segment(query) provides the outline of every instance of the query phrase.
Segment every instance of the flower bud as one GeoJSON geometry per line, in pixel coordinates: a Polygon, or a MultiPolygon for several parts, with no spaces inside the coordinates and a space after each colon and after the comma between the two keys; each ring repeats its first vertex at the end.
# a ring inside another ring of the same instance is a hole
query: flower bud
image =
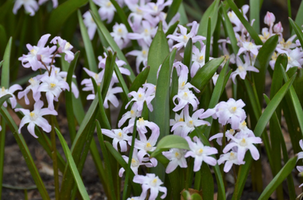
{"type": "Polygon", "coordinates": [[[264,19],[264,23],[268,25],[268,26],[272,26],[275,21],[275,17],[273,13],[269,12],[268,11],[264,19]]]}
{"type": "Polygon", "coordinates": [[[283,32],[283,28],[281,22],[280,22],[274,25],[274,32],[278,33],[282,33],[283,32]]]}

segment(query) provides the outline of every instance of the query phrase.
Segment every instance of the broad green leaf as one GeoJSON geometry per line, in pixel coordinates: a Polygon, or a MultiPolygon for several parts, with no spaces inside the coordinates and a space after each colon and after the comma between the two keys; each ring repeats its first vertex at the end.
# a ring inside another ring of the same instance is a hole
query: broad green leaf
{"type": "Polygon", "coordinates": [[[66,102],[69,102],[67,103],[66,104],[66,111],[68,122],[68,127],[71,140],[71,142],[73,142],[76,134],[75,114],[74,112],[73,105],[74,105],[73,98],[73,94],[71,90],[72,86],[72,76],[74,72],[80,52],[78,50],[75,55],[74,60],[71,62],[66,81],[68,83],[70,90],[66,92],[66,102]]]}
{"type": "Polygon", "coordinates": [[[7,89],[9,88],[9,84],[10,70],[10,59],[12,43],[12,38],[11,36],[7,44],[4,55],[3,60],[3,66],[1,72],[1,86],[7,89]]]}
{"type": "Polygon", "coordinates": [[[179,23],[179,21],[176,22],[169,27],[165,34],[167,36],[171,34],[173,34],[177,27],[179,23]]]}
{"type": "Polygon", "coordinates": [[[212,33],[211,30],[211,24],[212,26],[211,19],[213,19],[209,17],[208,19],[207,26],[207,30],[206,43],[205,58],[205,63],[207,63],[209,61],[210,53],[212,33]]]}
{"type": "MultiPolygon", "coordinates": [[[[254,130],[254,132],[255,136],[260,137],[264,130],[271,117],[282,100],[288,90],[292,84],[295,78],[295,76],[293,76],[288,82],[284,84],[269,103],[259,119],[254,130]]],[[[245,165],[240,166],[239,170],[238,177],[235,187],[235,189],[232,200],[239,199],[240,199],[244,186],[244,184],[247,179],[248,172],[250,168],[252,162],[252,158],[250,154],[246,157],[245,161],[245,165]]]]}
{"type": "Polygon", "coordinates": [[[234,12],[246,29],[251,37],[257,45],[262,45],[263,43],[259,37],[258,34],[250,24],[244,17],[242,13],[239,10],[239,9],[233,1],[234,0],[227,0],[228,3],[230,7],[234,12]]]}
{"type": "Polygon", "coordinates": [[[298,38],[300,42],[301,46],[303,46],[303,34],[301,28],[297,25],[299,24],[296,24],[290,17],[289,20],[290,24],[293,29],[293,30],[298,38]]]}
{"type": "Polygon", "coordinates": [[[250,11],[250,18],[249,18],[252,22],[253,18],[255,20],[253,24],[252,25],[253,29],[258,33],[260,32],[260,0],[251,0],[249,1],[250,7],[249,5],[250,11]]]}
{"type": "Polygon", "coordinates": [[[183,2],[180,6],[178,11],[180,15],[180,24],[183,25],[188,24],[188,20],[185,9],[183,4],[184,4],[183,2]]]}
{"type": "Polygon", "coordinates": [[[98,15],[100,14],[91,11],[92,18],[93,18],[96,24],[98,29],[102,34],[105,39],[112,49],[114,51],[117,53],[117,57],[121,60],[122,60],[127,64],[123,66],[128,69],[130,71],[130,75],[128,77],[131,82],[135,79],[135,76],[133,71],[123,53],[116,43],[113,39],[106,27],[100,19],[99,21],[98,15]]]}
{"type": "Polygon", "coordinates": [[[211,25],[211,35],[212,35],[215,29],[217,21],[218,14],[219,8],[219,0],[215,0],[208,8],[203,15],[201,20],[199,24],[198,35],[207,36],[207,30],[206,26],[208,23],[209,18],[210,18],[212,22],[211,25]]]}
{"type": "Polygon", "coordinates": [[[184,50],[183,63],[185,65],[189,68],[189,72],[190,70],[192,59],[192,39],[191,37],[188,41],[184,50]]]}
{"type": "Polygon", "coordinates": [[[291,158],[279,172],[267,186],[262,193],[259,198],[260,199],[269,199],[271,195],[274,191],[285,179],[291,173],[295,166],[297,161],[297,156],[296,156],[292,158],[291,158]]]}
{"type": "Polygon", "coordinates": [[[98,72],[96,59],[93,47],[90,39],[89,38],[88,34],[87,29],[84,24],[81,13],[78,9],[78,19],[81,33],[84,44],[84,45],[89,67],[90,70],[96,73],[98,72]]]}
{"type": "Polygon", "coordinates": [[[140,73],[139,73],[133,82],[129,89],[129,91],[136,91],[146,82],[150,69],[150,67],[148,66],[140,73]]]}
{"type": "Polygon", "coordinates": [[[52,11],[48,21],[47,24],[47,31],[53,35],[57,35],[60,30],[69,16],[73,13],[78,9],[83,6],[89,1],[87,0],[74,0],[72,1],[66,1],[58,6],[55,10],[52,11]]]}
{"type": "Polygon", "coordinates": [[[214,187],[215,189],[212,173],[208,165],[204,162],[201,167],[201,186],[199,189],[199,191],[201,187],[202,193],[202,198],[205,199],[213,199],[214,197],[214,187]]]}
{"type": "Polygon", "coordinates": [[[23,134],[18,133],[18,128],[16,124],[7,110],[2,105],[0,108],[0,113],[3,118],[8,126],[9,126],[17,142],[24,159],[25,159],[26,163],[34,181],[36,185],[43,200],[50,200],[50,198],[36,166],[30,152],[26,143],[22,135],[23,134]]]}
{"type": "Polygon", "coordinates": [[[278,43],[278,35],[274,35],[276,36],[273,36],[266,41],[260,49],[256,59],[255,64],[256,68],[258,68],[259,72],[260,73],[253,73],[253,74],[255,85],[256,90],[258,95],[258,99],[261,104],[263,95],[262,94],[264,93],[265,85],[265,79],[266,73],[269,63],[269,62],[271,59],[271,55],[273,54],[278,43]]]}
{"type": "Polygon", "coordinates": [[[166,19],[166,21],[168,25],[171,20],[177,13],[182,2],[182,0],[174,0],[170,6],[168,10],[167,15],[165,21],[166,19]]]}
{"type": "Polygon", "coordinates": [[[192,78],[191,83],[192,84],[198,89],[201,91],[204,86],[210,81],[213,75],[217,70],[220,65],[224,60],[224,58],[220,57],[222,58],[217,58],[213,59],[208,62],[201,68],[197,71],[196,75],[192,78]]]}
{"type": "Polygon", "coordinates": [[[160,66],[169,53],[169,48],[167,40],[162,28],[162,23],[160,23],[156,34],[152,42],[149,50],[148,55],[147,65],[150,66],[150,71],[147,80],[148,83],[151,83],[155,85],[157,84],[157,73],[160,66]]]}
{"type": "Polygon", "coordinates": [[[75,180],[77,186],[81,195],[84,200],[88,200],[90,199],[87,192],[82,180],[81,176],[78,170],[72,155],[70,150],[64,138],[60,132],[56,127],[55,129],[56,131],[59,139],[62,146],[67,159],[68,165],[70,169],[75,180]]]}
{"type": "Polygon", "coordinates": [[[170,121],[169,123],[170,115],[170,104],[169,100],[170,94],[169,96],[170,84],[170,77],[173,64],[175,58],[176,50],[175,48],[167,58],[166,58],[161,67],[157,81],[156,88],[156,92],[155,97],[153,101],[153,105],[152,120],[159,126],[160,130],[160,134],[159,139],[160,139],[170,133],[170,121]]]}
{"type": "Polygon", "coordinates": [[[168,149],[175,148],[190,150],[189,145],[188,147],[188,143],[183,137],[176,135],[168,135],[164,137],[158,142],[156,149],[151,153],[151,157],[155,157],[163,151],[168,149]]]}

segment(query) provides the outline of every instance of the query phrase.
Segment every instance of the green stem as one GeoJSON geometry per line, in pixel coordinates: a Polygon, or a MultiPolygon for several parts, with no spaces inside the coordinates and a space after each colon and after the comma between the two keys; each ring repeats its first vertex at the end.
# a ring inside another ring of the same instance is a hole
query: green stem
{"type": "Polygon", "coordinates": [[[59,200],[59,183],[58,166],[57,157],[56,140],[56,134],[54,128],[56,127],[54,126],[55,120],[55,116],[51,116],[51,122],[52,128],[51,135],[52,151],[53,169],[54,173],[55,191],[55,199],[58,200],[59,200]]]}

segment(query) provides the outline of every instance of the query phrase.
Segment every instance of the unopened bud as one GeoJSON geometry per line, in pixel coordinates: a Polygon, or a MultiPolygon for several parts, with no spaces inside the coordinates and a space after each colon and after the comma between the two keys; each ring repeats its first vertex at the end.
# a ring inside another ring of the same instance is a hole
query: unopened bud
{"type": "Polygon", "coordinates": [[[278,23],[274,25],[274,32],[277,33],[282,33],[283,32],[283,28],[281,22],[278,22],[278,23]]]}
{"type": "Polygon", "coordinates": [[[264,19],[264,23],[268,25],[268,26],[272,26],[275,21],[275,17],[273,13],[269,12],[268,11],[264,19]]]}
{"type": "Polygon", "coordinates": [[[40,61],[41,61],[41,55],[37,54],[37,60],[40,61]]]}

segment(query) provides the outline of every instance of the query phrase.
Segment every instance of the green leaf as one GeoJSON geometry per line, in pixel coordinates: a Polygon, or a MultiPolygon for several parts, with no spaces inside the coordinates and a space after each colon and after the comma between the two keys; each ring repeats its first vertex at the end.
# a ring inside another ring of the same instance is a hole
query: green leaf
{"type": "Polygon", "coordinates": [[[74,60],[71,62],[70,67],[68,71],[66,82],[68,83],[70,90],[68,91],[66,91],[66,102],[69,102],[67,103],[66,104],[66,111],[68,122],[68,127],[71,140],[71,142],[73,142],[76,134],[76,130],[75,117],[73,106],[74,105],[73,98],[73,94],[71,90],[72,80],[72,76],[74,72],[75,66],[76,68],[77,61],[79,57],[80,52],[78,50],[75,55],[74,60]]]}
{"type": "Polygon", "coordinates": [[[260,31],[260,0],[251,0],[249,1],[250,5],[249,7],[250,9],[250,18],[249,18],[252,22],[253,18],[255,20],[253,24],[252,25],[252,26],[257,33],[261,32],[260,31]]]}
{"type": "Polygon", "coordinates": [[[209,18],[210,18],[212,22],[211,25],[211,35],[212,35],[216,27],[217,20],[219,8],[219,0],[215,0],[208,8],[203,15],[201,20],[199,24],[198,35],[207,36],[207,28],[205,28],[208,23],[209,18]]]}
{"type": "Polygon", "coordinates": [[[53,36],[57,34],[60,30],[69,16],[73,13],[79,8],[85,5],[88,1],[89,0],[74,0],[72,1],[66,1],[58,6],[55,10],[52,11],[48,21],[47,24],[47,28],[48,32],[52,34],[53,36]]]}
{"type": "MultiPolygon", "coordinates": [[[[264,130],[268,122],[285,95],[288,90],[292,84],[295,78],[295,74],[288,82],[283,85],[270,102],[262,114],[257,123],[255,127],[254,132],[255,136],[260,137],[264,130]]],[[[243,190],[245,181],[247,180],[247,176],[252,162],[252,158],[250,154],[246,157],[245,161],[245,165],[240,166],[238,176],[237,182],[236,182],[234,194],[232,199],[239,199],[243,190]]]]}
{"type": "Polygon", "coordinates": [[[148,66],[140,73],[139,73],[133,82],[130,88],[129,87],[129,91],[136,91],[146,82],[150,69],[150,67],[148,66]]]}
{"type": "Polygon", "coordinates": [[[114,51],[117,53],[117,57],[121,60],[122,60],[127,64],[123,66],[128,69],[130,71],[130,75],[128,77],[131,82],[135,79],[135,76],[133,71],[123,53],[116,43],[113,39],[106,27],[100,19],[99,21],[98,15],[100,14],[91,11],[92,18],[93,18],[96,24],[98,29],[102,34],[105,39],[112,49],[114,51]]]}
{"type": "MultiPolygon", "coordinates": [[[[303,24],[303,2],[301,1],[299,8],[297,11],[297,14],[295,20],[295,22],[300,28],[303,24]]],[[[294,34],[292,30],[291,35],[292,35],[294,34]]],[[[289,9],[291,9],[290,7],[289,9]]],[[[289,16],[290,18],[290,15],[289,16]]]]}
{"type": "Polygon", "coordinates": [[[206,45],[205,56],[205,62],[206,64],[209,60],[210,55],[211,39],[212,38],[211,35],[212,35],[211,28],[212,22],[211,24],[211,19],[209,16],[208,20],[207,27],[206,45]]]}
{"type": "Polygon", "coordinates": [[[190,150],[189,145],[188,147],[188,143],[183,137],[176,135],[168,135],[164,137],[158,142],[156,149],[151,153],[151,157],[155,157],[163,151],[168,149],[175,148],[190,150]]]}
{"type": "Polygon", "coordinates": [[[234,0],[227,0],[228,3],[230,7],[234,12],[246,29],[251,37],[257,45],[262,45],[263,43],[259,37],[258,34],[250,24],[244,17],[242,13],[239,10],[239,9],[233,1],[234,0]]]}
{"type": "MultiPolygon", "coordinates": [[[[0,44],[5,44],[7,41],[7,36],[6,31],[3,25],[0,24],[0,44]]],[[[1,46],[0,49],[0,54],[1,56],[4,51],[4,46],[1,46]]]]}
{"type": "Polygon", "coordinates": [[[192,78],[191,83],[193,85],[198,89],[201,91],[204,86],[210,81],[213,75],[217,70],[220,65],[224,60],[224,58],[220,57],[222,58],[217,58],[213,59],[208,62],[201,68],[197,71],[196,75],[192,78]]]}
{"type": "Polygon", "coordinates": [[[276,47],[278,43],[278,35],[275,35],[268,39],[260,49],[255,62],[255,66],[259,69],[259,73],[253,73],[253,75],[255,83],[255,87],[257,91],[259,103],[260,102],[261,104],[263,96],[262,95],[264,91],[265,87],[265,79],[267,68],[271,59],[271,56],[275,50],[276,47]]]}
{"type": "Polygon", "coordinates": [[[165,34],[167,36],[171,34],[173,34],[177,27],[179,23],[179,21],[176,22],[169,27],[165,34]]]}
{"type": "Polygon", "coordinates": [[[221,6],[221,14],[222,16],[223,14],[221,22],[222,21],[225,28],[226,33],[230,40],[232,49],[235,54],[237,54],[239,49],[238,44],[237,46],[237,41],[233,27],[227,14],[227,8],[226,10],[225,6],[221,6]],[[224,21],[223,19],[224,17],[224,21]]]}
{"type": "Polygon", "coordinates": [[[303,46],[303,34],[301,28],[297,25],[299,24],[296,24],[290,17],[289,20],[290,24],[293,29],[293,30],[296,34],[300,42],[301,46],[303,46]]]}
{"type": "Polygon", "coordinates": [[[76,184],[83,199],[88,200],[90,199],[87,192],[82,180],[81,176],[78,170],[72,155],[70,150],[65,140],[60,132],[56,127],[55,129],[59,139],[62,146],[67,159],[68,165],[70,169],[75,180],[76,184]]]}
{"type": "Polygon", "coordinates": [[[90,39],[89,38],[88,34],[87,29],[84,24],[81,13],[78,9],[78,19],[81,33],[84,44],[86,54],[88,62],[88,66],[90,70],[94,72],[98,72],[97,66],[96,59],[94,52],[94,50],[90,39]]]}
{"type": "Polygon", "coordinates": [[[287,176],[291,173],[295,166],[297,161],[297,156],[296,156],[292,158],[291,158],[279,172],[273,179],[266,187],[263,191],[259,198],[260,199],[269,199],[269,198],[274,191],[284,180],[287,176]]]}
{"type": "Polygon", "coordinates": [[[162,23],[160,23],[156,34],[152,42],[149,50],[148,55],[147,65],[150,66],[150,71],[147,80],[148,83],[151,83],[155,85],[157,84],[157,74],[159,67],[163,62],[169,53],[169,48],[167,40],[162,28],[162,23]]]}
{"type": "Polygon", "coordinates": [[[167,13],[166,17],[165,21],[166,19],[166,21],[168,25],[171,20],[177,13],[182,2],[182,0],[174,0],[170,6],[167,13]]]}
{"type": "Polygon", "coordinates": [[[169,100],[170,80],[171,72],[174,60],[175,60],[176,49],[174,49],[171,53],[169,57],[166,58],[161,67],[157,81],[155,97],[153,101],[153,105],[152,120],[153,121],[159,126],[160,130],[160,134],[159,139],[169,134],[170,132],[170,125],[169,121],[170,117],[170,104],[169,100]]]}
{"type": "Polygon", "coordinates": [[[2,105],[0,108],[0,113],[1,115],[4,119],[6,123],[10,128],[17,142],[24,159],[25,159],[26,163],[34,181],[36,185],[43,200],[50,200],[50,198],[48,194],[44,184],[41,178],[37,168],[32,157],[27,145],[22,135],[18,133],[18,128],[16,124],[7,110],[2,105]]]}
{"type": "Polygon", "coordinates": [[[127,164],[119,152],[115,149],[114,148],[111,143],[110,143],[106,141],[104,141],[105,145],[111,154],[124,169],[127,169],[127,164]]]}
{"type": "Polygon", "coordinates": [[[183,4],[185,3],[182,3],[179,8],[178,12],[180,13],[180,24],[183,25],[188,24],[188,20],[185,9],[183,4]]]}
{"type": "Polygon", "coordinates": [[[183,63],[184,65],[188,66],[190,72],[190,70],[192,59],[192,39],[191,37],[188,41],[184,50],[183,63]]]}
{"type": "Polygon", "coordinates": [[[3,60],[3,65],[1,75],[1,86],[7,89],[9,88],[10,69],[10,59],[12,43],[12,38],[11,36],[7,44],[4,55],[3,60]]]}

